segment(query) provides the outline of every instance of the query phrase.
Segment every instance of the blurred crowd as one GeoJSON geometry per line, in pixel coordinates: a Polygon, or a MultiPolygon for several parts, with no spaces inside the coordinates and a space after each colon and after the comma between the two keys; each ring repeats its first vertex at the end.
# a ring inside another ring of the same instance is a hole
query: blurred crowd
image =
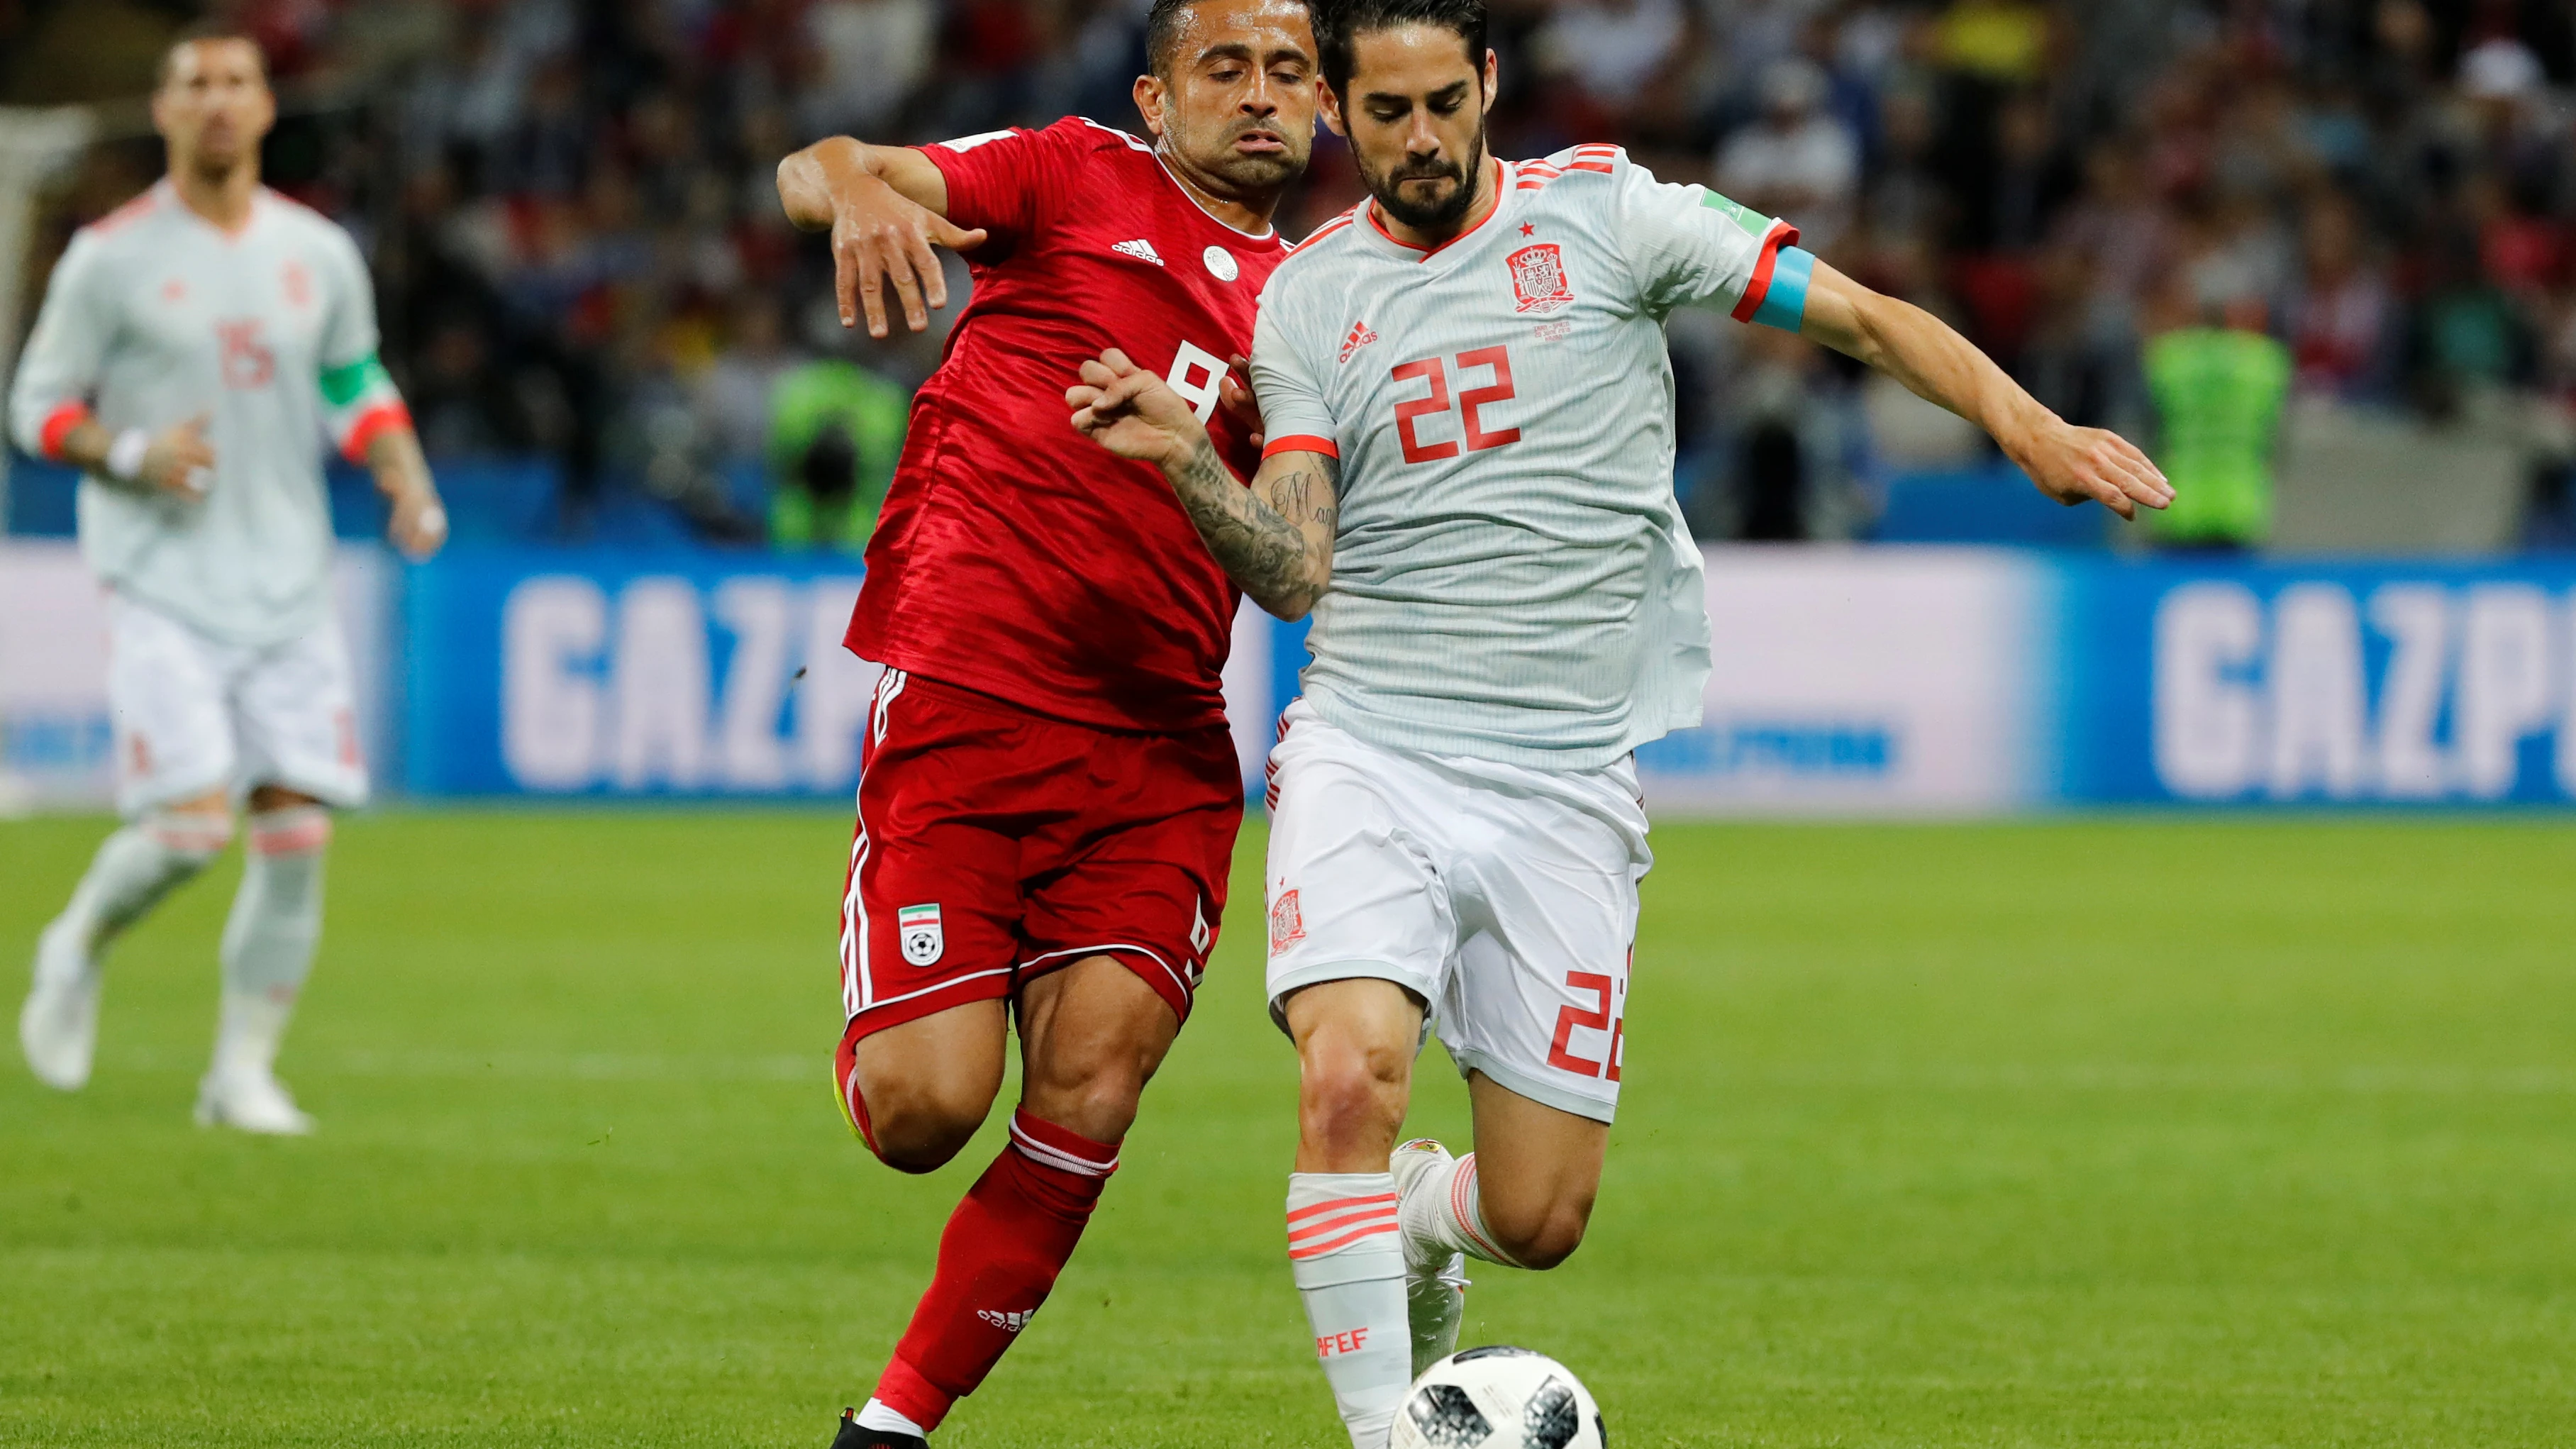
{"type": "MultiPolygon", "coordinates": [[[[2565,99],[2576,76],[2576,7],[2542,0],[1924,0],[1493,0],[1503,79],[1493,144],[1506,157],[1611,139],[1668,179],[1702,182],[1795,222],[1826,260],[1952,320],[2064,415],[2153,437],[2163,421],[2148,361],[2158,336],[2193,328],[2274,338],[2299,399],[2529,432],[2539,457],[2576,386],[2576,141],[2565,99]]],[[[377,264],[389,353],[433,453],[450,458],[540,453],[561,461],[570,533],[609,490],[637,488],[679,509],[702,536],[850,546],[863,539],[900,433],[902,396],[937,362],[937,338],[875,346],[836,325],[822,245],[784,227],[770,180],[779,155],[820,134],[922,141],[1079,113],[1132,128],[1144,0],[240,0],[229,11],[267,39],[282,83],[322,102],[278,138],[277,180],[357,230],[377,264]]],[[[1796,341],[1689,315],[1673,324],[1685,434],[1678,488],[1706,535],[1798,539],[1866,533],[1890,472],[1975,466],[1985,445],[1967,426],[1796,341]]],[[[1358,199],[1346,155],[1327,137],[1285,226],[1292,237],[1358,199]]]]}

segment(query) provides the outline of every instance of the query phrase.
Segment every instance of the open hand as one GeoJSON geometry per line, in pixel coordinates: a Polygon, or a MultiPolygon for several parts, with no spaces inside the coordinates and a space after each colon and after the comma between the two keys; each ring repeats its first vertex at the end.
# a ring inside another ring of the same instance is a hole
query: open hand
{"type": "Polygon", "coordinates": [[[1080,366],[1081,383],[1067,390],[1066,399],[1075,429],[1119,456],[1164,465],[1187,458],[1205,434],[1194,408],[1171,389],[1162,377],[1134,365],[1122,351],[1114,348],[1080,366]]]}
{"type": "Polygon", "coordinates": [[[201,413],[154,436],[137,469],[140,478],[154,488],[191,501],[202,500],[211,485],[217,456],[205,434],[211,415],[201,413]]]}
{"type": "Polygon", "coordinates": [[[2022,447],[2012,450],[2013,460],[2031,477],[2043,493],[2070,507],[2095,500],[2127,520],[2134,520],[2140,505],[2161,510],[2170,505],[2175,495],[2173,487],[2156,465],[2139,449],[2116,434],[2102,429],[2076,427],[2051,417],[2022,447]]]}
{"type": "Polygon", "coordinates": [[[863,310],[870,336],[882,340],[890,335],[884,291],[889,281],[901,304],[907,328],[916,334],[928,328],[928,310],[947,306],[945,275],[933,245],[965,252],[983,244],[988,234],[982,229],[962,229],[873,176],[859,176],[834,193],[831,238],[839,316],[844,327],[853,326],[863,310]]]}

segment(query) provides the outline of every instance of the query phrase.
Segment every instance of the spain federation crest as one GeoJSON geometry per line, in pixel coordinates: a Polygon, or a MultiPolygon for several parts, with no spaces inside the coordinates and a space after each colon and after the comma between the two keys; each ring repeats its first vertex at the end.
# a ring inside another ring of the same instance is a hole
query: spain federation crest
{"type": "Polygon", "coordinates": [[[1517,312],[1525,314],[1551,312],[1574,300],[1563,265],[1559,246],[1551,242],[1526,246],[1506,257],[1517,300],[1517,312]]]}
{"type": "Polygon", "coordinates": [[[944,936],[940,906],[935,903],[901,908],[898,914],[898,934],[904,960],[916,967],[926,967],[937,963],[944,955],[944,936]]]}

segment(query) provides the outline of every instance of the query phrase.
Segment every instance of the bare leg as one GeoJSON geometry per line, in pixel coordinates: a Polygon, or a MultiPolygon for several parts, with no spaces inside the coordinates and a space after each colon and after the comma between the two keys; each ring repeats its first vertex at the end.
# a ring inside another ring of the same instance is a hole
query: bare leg
{"type": "Polygon", "coordinates": [[[1413,1062],[1420,1039],[1423,1004],[1404,988],[1380,979],[1350,979],[1306,987],[1287,998],[1286,1015],[1300,1058],[1300,1141],[1295,1170],[1301,1173],[1372,1173],[1385,1171],[1408,1107],[1413,1062]]]}
{"type": "Polygon", "coordinates": [[[1020,1029],[1024,1071],[1021,1105],[1036,1116],[1098,1142],[1122,1140],[1136,1118],[1141,1093],[1174,1042],[1181,1024],[1170,1006],[1140,977],[1112,957],[1091,957],[1028,984],[1022,992],[1020,1029]]]}
{"type": "Polygon", "coordinates": [[[1469,1078],[1478,1168],[1476,1182],[1483,1225],[1493,1241],[1516,1265],[1537,1269],[1553,1268],[1572,1254],[1583,1239],[1598,1190],[1606,1152],[1609,1125],[1533,1101],[1504,1088],[1479,1072],[1469,1078]]]}
{"type": "Polygon", "coordinates": [[[878,1154],[887,1164],[907,1173],[928,1173],[950,1162],[981,1127],[998,1092],[1004,1073],[1008,1010],[1001,1000],[968,1003],[868,1035],[856,1045],[854,1076],[868,1116],[878,1154]]]}

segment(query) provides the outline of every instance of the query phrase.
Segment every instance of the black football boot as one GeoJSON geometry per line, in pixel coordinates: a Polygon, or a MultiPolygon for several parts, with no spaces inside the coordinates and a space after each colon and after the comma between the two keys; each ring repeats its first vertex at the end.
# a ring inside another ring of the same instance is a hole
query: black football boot
{"type": "Polygon", "coordinates": [[[927,1440],[919,1436],[892,1431],[866,1428],[857,1423],[855,1409],[845,1407],[832,1449],[929,1449],[927,1440]]]}

